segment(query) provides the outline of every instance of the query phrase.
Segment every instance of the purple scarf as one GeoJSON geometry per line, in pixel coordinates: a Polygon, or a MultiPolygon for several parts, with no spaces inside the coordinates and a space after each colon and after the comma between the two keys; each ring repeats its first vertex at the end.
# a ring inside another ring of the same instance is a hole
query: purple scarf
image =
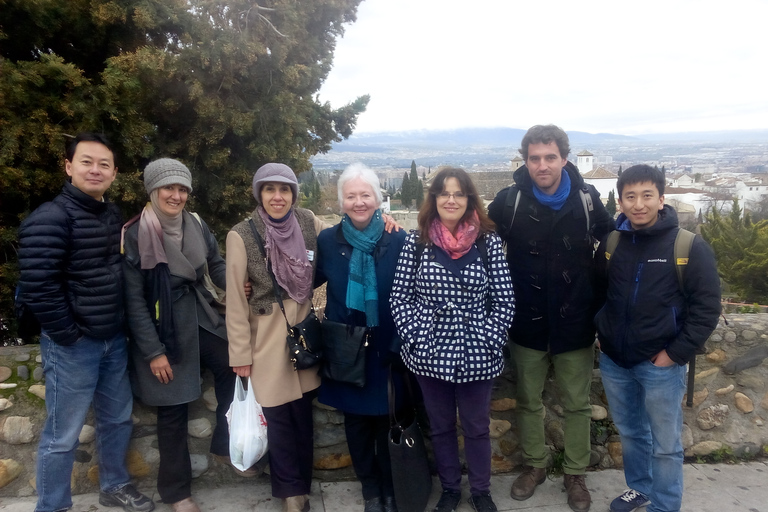
{"type": "Polygon", "coordinates": [[[306,303],[311,296],[313,281],[313,268],[308,259],[305,242],[297,219],[292,210],[288,212],[287,217],[276,221],[268,215],[262,206],[258,206],[257,210],[265,225],[265,249],[274,274],[278,283],[288,294],[290,298],[300,304],[306,303]]]}

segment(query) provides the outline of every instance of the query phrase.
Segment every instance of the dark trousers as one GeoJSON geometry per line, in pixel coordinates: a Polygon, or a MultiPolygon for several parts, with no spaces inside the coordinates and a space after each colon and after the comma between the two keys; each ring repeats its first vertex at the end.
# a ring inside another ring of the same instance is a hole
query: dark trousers
{"type": "Polygon", "coordinates": [[[356,474],[362,485],[362,493],[365,500],[382,496],[394,496],[390,456],[388,447],[389,415],[375,416],[359,415],[345,412],[345,431],[350,454],[356,474]]]}
{"type": "Polygon", "coordinates": [[[456,422],[457,405],[464,437],[464,448],[471,494],[489,493],[491,468],[491,448],[489,431],[490,423],[490,402],[493,379],[484,380],[458,384],[438,379],[417,375],[416,378],[421,388],[425,407],[430,421],[431,438],[439,477],[443,488],[460,492],[461,480],[461,467],[459,456],[456,422]]]}
{"type": "Polygon", "coordinates": [[[268,424],[267,430],[272,496],[279,498],[286,498],[310,493],[313,462],[313,432],[312,401],[316,393],[313,391],[305,394],[301,398],[276,407],[263,407],[263,412],[268,424]]]}
{"type": "MultiPolygon", "coordinates": [[[[157,412],[158,447],[160,458],[157,487],[163,502],[172,503],[191,497],[191,482],[192,478],[190,457],[187,440],[188,403],[169,406],[159,406],[157,412]]],[[[229,437],[226,413],[233,399],[236,376],[229,365],[228,343],[203,329],[199,329],[199,342],[200,358],[203,365],[213,373],[215,394],[218,402],[216,413],[217,422],[213,432],[210,450],[213,454],[229,456],[229,437]]]]}

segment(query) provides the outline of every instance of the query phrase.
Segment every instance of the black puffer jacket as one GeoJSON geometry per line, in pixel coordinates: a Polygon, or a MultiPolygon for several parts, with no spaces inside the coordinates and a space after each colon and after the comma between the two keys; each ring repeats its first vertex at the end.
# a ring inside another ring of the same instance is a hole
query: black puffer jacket
{"type": "MultiPolygon", "coordinates": [[[[686,364],[698,349],[702,347],[717,324],[721,309],[720,281],[713,252],[707,243],[699,236],[695,238],[684,275],[683,288],[681,292],[674,257],[674,242],[679,228],[675,210],[666,204],[654,225],[645,229],[633,230],[623,214],[616,220],[621,237],[608,265],[606,302],[596,316],[595,320],[602,351],[618,365],[627,368],[649,359],[663,349],[679,365],[686,364]]],[[[606,276],[604,243],[597,252],[599,277],[604,281],[606,276]]]]}
{"type": "Polygon", "coordinates": [[[112,203],[97,201],[67,182],[60,195],[36,209],[22,224],[19,230],[19,262],[21,273],[20,282],[22,297],[52,340],[58,344],[70,345],[84,335],[104,339],[112,337],[123,328],[123,297],[120,243],[122,220],[118,207],[112,203]]]}
{"type": "Polygon", "coordinates": [[[514,172],[514,178],[521,195],[512,229],[504,223],[504,212],[509,188],[502,189],[488,208],[489,215],[507,246],[507,258],[514,286],[516,309],[510,334],[511,341],[525,347],[557,354],[586,347],[594,342],[593,318],[596,308],[594,289],[595,283],[592,236],[599,240],[612,228],[612,221],[599,198],[599,194],[593,186],[586,185],[594,206],[590,232],[588,234],[583,203],[579,191],[585,184],[576,167],[568,161],[565,169],[571,179],[571,191],[563,207],[556,211],[539,203],[533,193],[533,182],[525,165],[514,172]]]}

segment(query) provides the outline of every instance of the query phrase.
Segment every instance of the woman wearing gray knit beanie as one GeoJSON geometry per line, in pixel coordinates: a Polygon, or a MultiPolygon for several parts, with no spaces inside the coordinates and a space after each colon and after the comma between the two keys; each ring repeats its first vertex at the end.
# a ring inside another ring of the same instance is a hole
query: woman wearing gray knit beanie
{"type": "MultiPolygon", "coordinates": [[[[225,415],[233,398],[236,378],[229,366],[226,327],[217,291],[210,281],[222,290],[226,288],[225,264],[216,241],[205,222],[196,215],[185,211],[185,205],[192,188],[192,175],[184,164],[174,159],[162,158],[147,165],[144,171],[144,184],[150,200],[142,212],[124,227],[124,255],[125,303],[131,334],[130,351],[134,369],[131,380],[134,392],[145,404],[157,407],[157,429],[160,458],[157,487],[163,502],[170,504],[175,512],[200,512],[191,496],[191,464],[187,441],[188,404],[201,396],[200,375],[201,364],[213,373],[217,402],[217,422],[212,437],[210,451],[218,461],[230,465],[228,428],[225,415]]],[[[240,473],[250,477],[255,471],[240,473]]]]}

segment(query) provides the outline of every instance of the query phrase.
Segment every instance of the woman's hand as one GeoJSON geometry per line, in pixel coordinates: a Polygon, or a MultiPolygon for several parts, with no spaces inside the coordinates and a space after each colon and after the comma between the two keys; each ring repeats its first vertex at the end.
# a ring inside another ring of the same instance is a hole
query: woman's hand
{"type": "Polygon", "coordinates": [[[399,224],[398,224],[392,216],[388,214],[382,214],[382,218],[386,224],[384,228],[387,233],[391,233],[393,231],[399,231],[403,227],[399,224]]]}
{"type": "Polygon", "coordinates": [[[250,281],[248,281],[244,283],[244,290],[246,299],[249,300],[252,294],[252,286],[250,281]]]}
{"type": "Polygon", "coordinates": [[[150,368],[155,377],[161,382],[165,384],[173,380],[173,372],[165,354],[163,354],[154,358],[150,363],[150,368]]]}
{"type": "Polygon", "coordinates": [[[251,365],[246,365],[248,366],[237,366],[233,367],[233,371],[240,377],[250,377],[251,369],[251,365]]]}

